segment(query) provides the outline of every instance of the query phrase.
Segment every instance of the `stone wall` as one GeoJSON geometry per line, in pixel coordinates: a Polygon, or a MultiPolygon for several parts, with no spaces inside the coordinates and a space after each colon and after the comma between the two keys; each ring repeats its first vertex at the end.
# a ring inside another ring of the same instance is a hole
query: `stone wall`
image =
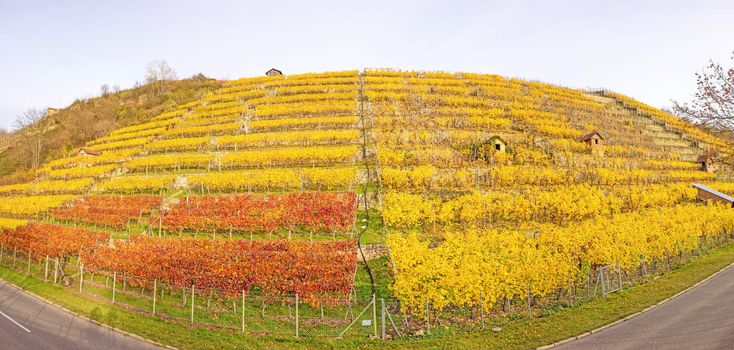
{"type": "MultiPolygon", "coordinates": [[[[385,256],[389,255],[388,247],[384,244],[379,243],[377,244],[366,244],[361,247],[365,256],[366,260],[371,260],[385,256]]],[[[359,255],[359,251],[357,251],[358,257],[361,261],[361,256],[359,255]]]]}

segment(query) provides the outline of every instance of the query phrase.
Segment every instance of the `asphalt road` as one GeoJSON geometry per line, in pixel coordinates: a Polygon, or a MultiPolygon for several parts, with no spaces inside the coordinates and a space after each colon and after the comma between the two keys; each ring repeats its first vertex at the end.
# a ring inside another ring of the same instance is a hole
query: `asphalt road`
{"type": "Polygon", "coordinates": [[[151,344],[97,325],[87,320],[75,316],[26,293],[0,280],[0,349],[9,350],[73,349],[78,350],[92,349],[96,350],[109,349],[162,349],[151,344]]]}
{"type": "Polygon", "coordinates": [[[564,350],[577,349],[711,349],[734,349],[734,267],[730,267],[698,286],[659,306],[621,323],[577,340],[557,347],[564,350]]]}

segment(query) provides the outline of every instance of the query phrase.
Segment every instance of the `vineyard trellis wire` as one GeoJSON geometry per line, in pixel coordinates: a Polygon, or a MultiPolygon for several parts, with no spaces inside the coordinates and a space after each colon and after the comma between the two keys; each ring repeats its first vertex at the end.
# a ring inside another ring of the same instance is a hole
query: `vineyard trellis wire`
{"type": "MultiPolygon", "coordinates": [[[[286,336],[339,338],[364,337],[387,340],[407,335],[423,334],[428,335],[437,328],[457,326],[462,329],[481,330],[503,315],[524,314],[537,315],[559,303],[582,303],[626,287],[655,279],[657,275],[693,260],[702,253],[697,250],[675,257],[660,259],[634,270],[623,270],[617,264],[592,267],[586,278],[559,290],[553,295],[541,297],[529,293],[487,305],[479,292],[480,307],[456,307],[435,309],[426,296],[423,312],[417,315],[406,311],[397,298],[380,298],[366,290],[352,290],[348,297],[323,297],[307,300],[296,294],[271,296],[254,291],[227,297],[216,292],[203,292],[193,284],[189,287],[180,288],[156,280],[146,281],[124,273],[95,273],[84,268],[84,264],[77,257],[53,258],[48,256],[40,257],[32,253],[0,245],[0,264],[33,278],[63,287],[64,292],[82,296],[98,302],[119,305],[128,311],[155,316],[173,322],[217,329],[227,329],[253,335],[273,334],[286,336]]],[[[734,236],[732,232],[722,232],[710,248],[731,242],[734,236]]]]}

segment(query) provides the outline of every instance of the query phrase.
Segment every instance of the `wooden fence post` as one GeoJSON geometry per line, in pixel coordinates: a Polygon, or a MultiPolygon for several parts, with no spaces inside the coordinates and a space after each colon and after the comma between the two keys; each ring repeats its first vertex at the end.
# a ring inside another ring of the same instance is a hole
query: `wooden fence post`
{"type": "Polygon", "coordinates": [[[49,261],[49,257],[50,256],[46,255],[45,264],[44,281],[47,281],[48,279],[48,273],[49,261]]]}
{"type": "Polygon", "coordinates": [[[32,253],[29,249],[28,254],[28,258],[27,271],[27,275],[30,275],[31,263],[31,257],[32,253]]]}

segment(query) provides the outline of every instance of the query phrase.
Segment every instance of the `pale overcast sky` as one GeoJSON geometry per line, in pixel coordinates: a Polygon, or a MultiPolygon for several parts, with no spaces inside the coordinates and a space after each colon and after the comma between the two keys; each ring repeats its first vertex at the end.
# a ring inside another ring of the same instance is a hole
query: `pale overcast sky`
{"type": "Polygon", "coordinates": [[[728,64],[734,47],[734,1],[440,1],[213,1],[24,1],[0,0],[0,127],[10,128],[14,117],[30,107],[65,107],[79,97],[96,96],[104,83],[126,88],[143,79],[146,62],[165,58],[183,78],[201,72],[210,77],[227,79],[262,75],[269,67],[277,67],[287,74],[376,67],[416,70],[464,71],[501,74],[578,88],[603,87],[624,93],[658,107],[670,105],[670,99],[688,99],[695,89],[693,73],[702,69],[710,58],[728,64]]]}

